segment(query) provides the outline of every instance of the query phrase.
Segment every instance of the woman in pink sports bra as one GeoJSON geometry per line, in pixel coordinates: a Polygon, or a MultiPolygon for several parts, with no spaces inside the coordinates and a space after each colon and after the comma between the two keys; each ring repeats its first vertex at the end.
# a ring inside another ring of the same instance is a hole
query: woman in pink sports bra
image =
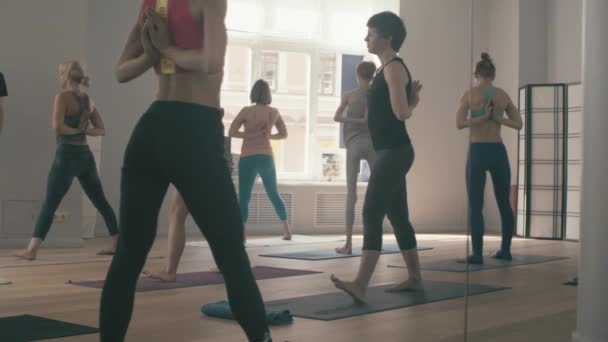
{"type": "Polygon", "coordinates": [[[259,342],[271,341],[264,304],[252,272],[243,241],[243,227],[235,191],[224,154],[224,132],[220,95],[227,41],[225,21],[227,5],[225,0],[163,0],[144,0],[142,7],[142,14],[131,31],[116,68],[116,77],[119,82],[127,82],[138,77],[157,64],[158,84],[156,99],[139,120],[126,147],[122,171],[119,231],[117,250],[107,275],[101,298],[100,315],[100,342],[124,342],[133,309],[136,283],[155,238],[158,214],[169,185],[173,184],[182,196],[187,207],[209,244],[216,263],[223,275],[232,312],[250,341],[259,342]]]}

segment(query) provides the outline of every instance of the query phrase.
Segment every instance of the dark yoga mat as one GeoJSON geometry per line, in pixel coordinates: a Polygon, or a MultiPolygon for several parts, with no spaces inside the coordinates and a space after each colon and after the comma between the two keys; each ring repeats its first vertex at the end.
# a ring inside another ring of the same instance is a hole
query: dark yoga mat
{"type": "Polygon", "coordinates": [[[20,342],[35,341],[93,334],[98,332],[97,328],[63,322],[30,315],[23,315],[19,316],[5,317],[0,318],[0,341],[13,342],[20,342]]]}
{"type": "MultiPolygon", "coordinates": [[[[484,256],[484,264],[480,265],[474,264],[469,264],[469,272],[474,272],[489,269],[504,268],[514,266],[526,265],[553,261],[567,259],[566,257],[531,255],[513,255],[513,261],[500,260],[489,256],[484,256]]],[[[434,261],[424,262],[421,263],[421,268],[425,270],[435,271],[458,272],[466,272],[466,264],[456,262],[457,258],[451,258],[434,261]]],[[[402,265],[390,265],[387,267],[406,268],[402,265]]]]}
{"type": "MultiPolygon", "coordinates": [[[[351,255],[337,253],[334,249],[324,249],[293,252],[263,254],[259,255],[263,257],[284,258],[287,259],[308,260],[313,261],[356,257],[361,256],[362,250],[361,246],[353,249],[351,255]]],[[[383,247],[381,254],[401,253],[399,247],[395,244],[390,244],[383,247]]],[[[418,251],[431,250],[431,247],[418,246],[418,251]]]]}
{"type": "MultiPolygon", "coordinates": [[[[277,310],[282,309],[289,309],[293,316],[326,321],[362,315],[445,300],[464,297],[465,289],[465,284],[461,283],[432,281],[424,281],[424,291],[391,293],[384,292],[390,285],[375,286],[368,289],[366,304],[356,304],[349,295],[343,292],[335,292],[324,294],[279,300],[266,303],[267,307],[277,310]]],[[[468,295],[476,295],[508,289],[507,287],[498,287],[486,285],[470,284],[468,290],[468,295]]]]}
{"type": "MultiPolygon", "coordinates": [[[[224,280],[220,272],[195,272],[189,273],[177,274],[177,282],[164,282],[159,280],[146,277],[139,278],[136,289],[137,292],[142,292],[180,288],[201,286],[223,284],[224,280]]],[[[323,273],[321,272],[311,271],[259,266],[252,268],[256,280],[280,278],[323,273]]],[[[98,280],[94,281],[89,281],[75,282],[69,281],[68,284],[102,289],[104,284],[104,280],[98,280]]]]}

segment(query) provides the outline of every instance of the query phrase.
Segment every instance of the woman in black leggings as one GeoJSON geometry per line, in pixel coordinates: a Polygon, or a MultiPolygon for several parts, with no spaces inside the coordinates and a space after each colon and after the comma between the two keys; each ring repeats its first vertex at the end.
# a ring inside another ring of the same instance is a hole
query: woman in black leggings
{"type": "Polygon", "coordinates": [[[224,143],[220,94],[227,41],[225,22],[226,0],[204,1],[169,1],[168,10],[154,11],[156,1],[144,0],[140,19],[132,30],[118,64],[116,72],[119,82],[126,82],[139,76],[155,65],[159,80],[157,98],[136,125],[125,151],[121,184],[120,234],[116,254],[108,272],[101,299],[100,318],[101,342],[120,342],[124,340],[132,313],[136,283],[155,238],[158,214],[169,184],[173,184],[182,196],[190,213],[209,243],[214,259],[224,278],[232,312],[250,341],[261,342],[271,341],[262,298],[252,273],[243,242],[243,227],[236,194],[224,155],[224,143]],[[160,16],[169,12],[168,21],[160,16]]]}
{"type": "Polygon", "coordinates": [[[355,280],[351,282],[343,281],[332,275],[335,286],[351,295],[355,301],[364,302],[367,288],[379,257],[382,245],[382,224],[386,214],[393,225],[396,238],[408,269],[409,279],[390,288],[390,291],[419,290],[422,286],[415,233],[410,222],[407,202],[406,175],[413,163],[414,151],[404,123],[412,114],[419,101],[420,82],[413,82],[408,69],[403,61],[397,54],[406,37],[406,29],[400,17],[391,12],[382,12],[371,17],[368,22],[368,34],[365,40],[369,51],[378,56],[382,64],[376,73],[368,94],[368,125],[373,145],[376,152],[376,161],[369,180],[363,211],[364,235],[363,251],[359,271],[355,280]]]}
{"type": "Polygon", "coordinates": [[[78,178],[86,194],[94,205],[98,209],[105,221],[108,230],[113,239],[112,245],[102,250],[97,254],[114,254],[118,230],[116,215],[105,197],[98,174],[94,157],[87,143],[87,136],[101,136],[105,134],[104,124],[100,114],[82,88],[88,86],[89,80],[79,62],[73,61],[60,64],[60,79],[62,92],[55,97],[52,125],[57,135],[57,146],[56,155],[48,177],[46,193],[34,230],[33,235],[26,249],[15,253],[17,257],[28,260],[35,260],[39,249],[51,227],[55,213],[63,198],[68,191],[74,178],[78,178]]]}

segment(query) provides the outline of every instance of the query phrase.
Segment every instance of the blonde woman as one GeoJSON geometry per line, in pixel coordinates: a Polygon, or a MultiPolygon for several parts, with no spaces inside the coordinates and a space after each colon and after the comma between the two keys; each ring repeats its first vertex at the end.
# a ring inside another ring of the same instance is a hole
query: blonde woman
{"type": "Polygon", "coordinates": [[[113,239],[112,245],[97,254],[113,254],[115,250],[118,232],[118,226],[116,216],[105,196],[98,174],[94,157],[87,143],[87,136],[105,136],[105,129],[102,117],[84,90],[89,84],[89,79],[80,63],[76,61],[60,64],[59,73],[61,91],[55,98],[52,119],[52,127],[56,134],[57,146],[56,155],[47,180],[47,191],[34,230],[33,236],[26,249],[15,253],[17,257],[28,260],[35,260],[40,246],[47,235],[53,222],[54,214],[63,198],[69,189],[73,180],[77,177],[86,194],[104,218],[108,230],[113,239]]]}

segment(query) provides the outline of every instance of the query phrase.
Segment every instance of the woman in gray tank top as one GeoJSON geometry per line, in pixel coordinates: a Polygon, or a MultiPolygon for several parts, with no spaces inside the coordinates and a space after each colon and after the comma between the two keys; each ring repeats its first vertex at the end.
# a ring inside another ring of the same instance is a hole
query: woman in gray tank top
{"type": "Polygon", "coordinates": [[[344,246],[335,249],[337,253],[348,254],[352,254],[352,235],[354,220],[354,209],[357,199],[357,181],[359,170],[361,160],[367,160],[370,170],[374,167],[375,159],[375,153],[372,145],[367,123],[367,93],[376,68],[374,62],[362,62],[356,66],[356,72],[358,88],[345,93],[337,110],[334,119],[337,122],[344,123],[343,132],[344,140],[347,152],[346,162],[347,182],[346,225],[346,242],[344,246]],[[344,111],[347,106],[346,116],[343,115],[344,111]]]}

